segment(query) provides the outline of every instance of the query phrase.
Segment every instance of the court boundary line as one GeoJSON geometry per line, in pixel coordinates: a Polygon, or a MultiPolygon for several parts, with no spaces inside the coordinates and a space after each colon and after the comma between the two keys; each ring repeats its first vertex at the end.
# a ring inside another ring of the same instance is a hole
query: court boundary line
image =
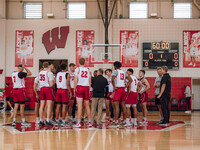
{"type": "Polygon", "coordinates": [[[95,130],[95,131],[90,139],[84,149],[85,150],[87,150],[89,147],[94,138],[94,137],[96,134],[98,130],[95,130]]]}
{"type": "Polygon", "coordinates": [[[163,129],[157,130],[148,130],[146,129],[140,130],[132,128],[121,129],[117,128],[105,129],[106,128],[102,129],[95,128],[93,127],[94,128],[82,129],[78,128],[72,129],[63,128],[62,130],[62,128],[57,130],[51,130],[53,129],[47,130],[38,130],[32,131],[22,132],[18,130],[11,126],[5,126],[3,125],[9,124],[11,123],[8,123],[1,125],[0,126],[1,127],[9,132],[9,133],[14,134],[34,133],[39,132],[49,132],[56,131],[54,132],[65,131],[90,131],[88,130],[95,131],[93,130],[97,131],[101,130],[116,131],[138,131],[136,132],[144,131],[153,132],[151,131],[155,131],[159,132],[157,131],[164,132],[171,131],[178,128],[186,125],[190,125],[194,123],[186,121],[184,121],[182,122],[184,122],[183,124],[179,124],[172,126],[167,127],[163,129]]]}

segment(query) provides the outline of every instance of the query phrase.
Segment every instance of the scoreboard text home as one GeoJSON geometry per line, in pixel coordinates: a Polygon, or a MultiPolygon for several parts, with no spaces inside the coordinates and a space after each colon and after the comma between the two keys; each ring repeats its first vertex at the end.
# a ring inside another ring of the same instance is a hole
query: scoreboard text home
{"type": "Polygon", "coordinates": [[[165,65],[166,67],[167,65],[169,69],[179,69],[179,43],[165,42],[155,42],[149,43],[151,42],[146,42],[144,43],[143,44],[143,69],[156,69],[161,67],[165,65]]]}

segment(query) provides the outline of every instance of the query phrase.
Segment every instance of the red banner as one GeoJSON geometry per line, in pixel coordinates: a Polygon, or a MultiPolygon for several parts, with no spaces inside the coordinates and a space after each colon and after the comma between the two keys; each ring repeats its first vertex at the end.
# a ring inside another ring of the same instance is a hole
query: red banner
{"type": "Polygon", "coordinates": [[[22,64],[26,66],[27,67],[33,67],[33,60],[34,44],[34,31],[28,31],[18,30],[16,31],[15,42],[15,67],[16,67],[20,64],[22,64]]]}
{"type": "Polygon", "coordinates": [[[196,68],[200,67],[200,31],[193,31],[189,30],[191,31],[183,31],[183,67],[191,67],[196,68]]]}
{"type": "Polygon", "coordinates": [[[77,31],[76,32],[76,65],[79,66],[79,58],[85,58],[85,67],[94,67],[94,64],[91,63],[91,60],[95,58],[90,58],[92,57],[94,52],[92,47],[89,45],[94,44],[94,30],[79,30],[77,31]]]}
{"type": "Polygon", "coordinates": [[[139,32],[137,31],[120,31],[120,44],[122,44],[122,67],[138,67],[138,54],[139,50],[138,52],[139,46],[139,32]]]}

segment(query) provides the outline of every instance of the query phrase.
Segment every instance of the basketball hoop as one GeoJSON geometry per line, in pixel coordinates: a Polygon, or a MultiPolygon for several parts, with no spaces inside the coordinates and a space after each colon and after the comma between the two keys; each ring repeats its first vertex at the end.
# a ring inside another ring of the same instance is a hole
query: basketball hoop
{"type": "Polygon", "coordinates": [[[101,60],[105,63],[107,63],[111,60],[109,59],[103,59],[101,60]]]}

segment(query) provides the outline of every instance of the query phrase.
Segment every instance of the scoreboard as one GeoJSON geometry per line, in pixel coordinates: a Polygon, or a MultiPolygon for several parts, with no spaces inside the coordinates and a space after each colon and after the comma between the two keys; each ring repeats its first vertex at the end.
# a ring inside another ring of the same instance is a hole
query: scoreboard
{"type": "Polygon", "coordinates": [[[149,43],[151,42],[147,42],[143,43],[143,69],[155,69],[159,68],[163,66],[168,66],[169,69],[179,69],[179,43],[165,42],[155,42],[149,43]]]}

